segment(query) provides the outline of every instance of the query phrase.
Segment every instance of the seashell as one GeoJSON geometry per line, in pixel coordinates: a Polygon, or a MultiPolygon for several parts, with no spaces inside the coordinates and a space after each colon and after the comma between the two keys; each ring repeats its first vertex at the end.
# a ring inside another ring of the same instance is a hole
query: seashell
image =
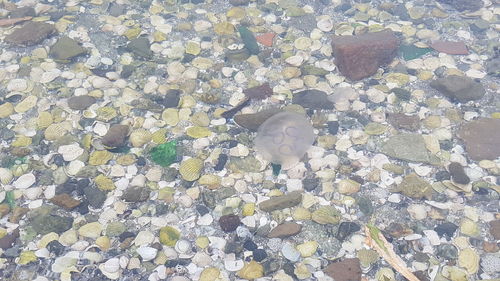
{"type": "Polygon", "coordinates": [[[201,171],[203,167],[203,161],[197,158],[191,158],[182,162],[179,169],[179,172],[184,180],[189,181],[193,181],[197,180],[200,176],[201,171]]]}
{"type": "Polygon", "coordinates": [[[166,128],[162,128],[152,133],[152,141],[157,144],[161,144],[167,142],[166,133],[167,135],[167,130],[166,128]]]}
{"type": "Polygon", "coordinates": [[[378,270],[375,275],[375,279],[379,281],[394,281],[396,280],[395,275],[392,269],[388,267],[383,267],[378,270]]]}
{"type": "Polygon", "coordinates": [[[11,170],[4,168],[0,168],[0,183],[4,184],[5,185],[9,184],[13,178],[13,174],[11,170]]]}
{"type": "Polygon", "coordinates": [[[196,126],[191,127],[187,128],[186,133],[189,136],[196,139],[210,136],[212,133],[208,128],[204,127],[196,126]]]}
{"type": "Polygon", "coordinates": [[[312,213],[312,220],[320,224],[336,224],[340,222],[341,216],[340,212],[332,206],[322,206],[312,213]]]}
{"type": "Polygon", "coordinates": [[[479,266],[479,255],[471,248],[466,248],[462,250],[461,250],[458,257],[458,262],[459,266],[465,268],[469,274],[473,274],[477,273],[479,266]]]}
{"type": "Polygon", "coordinates": [[[109,273],[113,273],[118,272],[118,271],[120,268],[119,259],[117,258],[112,258],[110,259],[104,263],[104,270],[109,273]]]}
{"type": "Polygon", "coordinates": [[[55,123],[57,124],[52,124],[48,126],[45,130],[44,135],[46,140],[51,141],[57,140],[58,139],[63,136],[65,136],[68,131],[61,123],[55,123]]]}
{"type": "Polygon", "coordinates": [[[152,135],[148,130],[141,128],[133,131],[130,135],[129,139],[133,147],[141,147],[152,140],[152,135]]]}
{"type": "Polygon", "coordinates": [[[48,127],[52,124],[53,124],[53,119],[52,114],[46,111],[44,111],[40,113],[37,120],[37,125],[39,129],[44,129],[48,127]]]}
{"type": "Polygon", "coordinates": [[[174,247],[177,252],[183,254],[189,253],[191,250],[191,244],[188,240],[182,239],[181,239],[176,242],[175,247],[174,247]]]}

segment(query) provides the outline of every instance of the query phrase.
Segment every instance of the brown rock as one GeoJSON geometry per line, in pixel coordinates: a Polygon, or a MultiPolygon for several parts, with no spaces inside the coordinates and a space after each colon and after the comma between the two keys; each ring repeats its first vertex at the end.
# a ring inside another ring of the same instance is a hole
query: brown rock
{"type": "Polygon", "coordinates": [[[6,215],[10,212],[10,208],[8,204],[7,203],[3,203],[1,204],[0,205],[0,218],[4,217],[6,215]]]}
{"type": "Polygon", "coordinates": [[[96,100],[94,97],[86,95],[83,95],[79,96],[74,96],[68,99],[68,105],[71,109],[76,110],[84,110],[86,109],[96,102],[96,100]]]}
{"type": "Polygon", "coordinates": [[[108,131],[103,137],[101,141],[103,145],[110,147],[120,147],[124,145],[125,144],[125,140],[128,134],[129,128],[127,125],[112,125],[108,131]]]}
{"type": "Polygon", "coordinates": [[[62,193],[62,194],[55,195],[54,197],[50,199],[51,202],[55,204],[68,210],[70,210],[80,205],[81,201],[75,199],[66,193],[62,193]]]}
{"type": "Polygon", "coordinates": [[[14,243],[19,236],[19,228],[16,228],[12,233],[8,234],[0,239],[0,248],[4,250],[11,248],[14,243]]]}
{"type": "Polygon", "coordinates": [[[24,215],[28,213],[29,209],[27,208],[19,207],[15,207],[12,211],[12,213],[10,217],[9,218],[9,222],[18,224],[19,222],[24,215]]]}
{"type": "Polygon", "coordinates": [[[54,25],[42,22],[28,22],[20,28],[15,30],[10,34],[5,37],[5,42],[15,45],[22,46],[29,46],[36,45],[56,32],[54,25]]]}
{"type": "Polygon", "coordinates": [[[490,232],[492,236],[493,236],[495,240],[499,240],[500,238],[500,220],[494,220],[496,221],[492,221],[489,223],[490,227],[490,232]]]}
{"type": "Polygon", "coordinates": [[[397,53],[399,41],[392,31],[386,30],[384,31],[376,32],[353,36],[334,36],[332,42],[333,53],[335,58],[335,62],[341,73],[351,80],[359,80],[370,76],[376,73],[377,69],[381,66],[390,63],[397,53]]]}
{"type": "Polygon", "coordinates": [[[273,91],[268,82],[265,83],[261,85],[243,90],[243,92],[248,98],[260,100],[264,99],[272,95],[273,91]]]}
{"type": "Polygon", "coordinates": [[[410,131],[415,131],[419,129],[420,127],[420,120],[418,116],[414,115],[406,115],[402,113],[392,113],[394,114],[389,114],[388,118],[388,122],[394,127],[397,129],[402,129],[410,131]]]}
{"type": "Polygon", "coordinates": [[[471,158],[476,161],[483,160],[494,160],[500,156],[500,119],[488,118],[481,118],[468,123],[461,127],[457,135],[466,143],[466,150],[471,158]]]}
{"type": "Polygon", "coordinates": [[[272,229],[268,235],[267,234],[268,238],[284,238],[292,236],[297,234],[301,232],[302,227],[303,226],[294,222],[286,222],[279,225],[272,229]]]}
{"type": "Polygon", "coordinates": [[[488,253],[495,253],[499,251],[500,249],[499,245],[495,242],[491,242],[485,241],[483,243],[483,250],[488,253]]]}
{"type": "Polygon", "coordinates": [[[468,50],[466,45],[462,42],[458,42],[448,41],[439,40],[434,42],[430,45],[430,47],[439,52],[440,52],[453,55],[466,55],[468,54],[468,50]]]}
{"type": "Polygon", "coordinates": [[[323,271],[329,276],[333,278],[336,281],[357,281],[361,280],[361,271],[359,259],[355,258],[350,259],[346,259],[342,261],[329,264],[323,271]]]}
{"type": "Polygon", "coordinates": [[[292,207],[298,205],[302,200],[302,192],[300,191],[294,191],[285,195],[274,197],[271,198],[259,204],[259,208],[263,211],[267,212],[271,212],[277,210],[279,210],[292,207]]]}

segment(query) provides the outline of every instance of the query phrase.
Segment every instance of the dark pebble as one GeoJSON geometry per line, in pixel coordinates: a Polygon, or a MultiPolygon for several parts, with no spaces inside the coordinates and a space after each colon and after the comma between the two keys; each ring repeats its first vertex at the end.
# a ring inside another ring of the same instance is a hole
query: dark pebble
{"type": "Polygon", "coordinates": [[[458,252],[457,248],[453,245],[449,244],[442,244],[437,247],[437,251],[436,255],[441,258],[448,260],[453,260],[457,258],[458,256],[458,252]]]}
{"type": "Polygon", "coordinates": [[[75,210],[79,213],[83,215],[87,214],[88,212],[89,214],[89,202],[87,201],[82,201],[75,210]]]}
{"type": "Polygon", "coordinates": [[[339,122],[337,121],[330,121],[326,123],[328,124],[327,125],[329,134],[336,135],[338,131],[339,127],[339,122]]]}
{"type": "Polygon", "coordinates": [[[65,162],[62,155],[61,154],[58,154],[54,155],[52,159],[53,163],[59,167],[66,165],[65,164],[65,162]]]}
{"type": "Polygon", "coordinates": [[[60,243],[59,241],[55,240],[53,240],[47,244],[47,248],[49,251],[57,256],[59,256],[64,252],[65,246],[60,243]]]}
{"type": "Polygon", "coordinates": [[[434,229],[440,237],[442,237],[446,235],[448,240],[453,237],[456,230],[457,230],[458,226],[453,223],[449,222],[445,222],[435,227],[434,229]]]}
{"type": "Polygon", "coordinates": [[[197,205],[196,208],[197,212],[201,215],[200,216],[206,215],[205,214],[209,213],[209,209],[206,206],[202,205],[197,205]]]}
{"type": "Polygon", "coordinates": [[[228,159],[228,156],[225,154],[220,154],[218,158],[217,163],[214,168],[214,170],[219,171],[223,170],[226,163],[228,159]]]}
{"type": "Polygon", "coordinates": [[[306,191],[311,191],[315,190],[318,186],[320,181],[319,180],[318,178],[307,178],[303,180],[303,186],[306,191]]]}
{"type": "Polygon", "coordinates": [[[107,196],[105,192],[91,185],[87,185],[87,186],[83,188],[83,192],[86,198],[87,198],[88,204],[89,205],[94,208],[100,208],[102,207],[107,196]]]}
{"type": "Polygon", "coordinates": [[[253,250],[253,259],[258,262],[260,262],[264,260],[267,256],[267,254],[265,250],[261,249],[257,249],[253,250]]]}
{"type": "Polygon", "coordinates": [[[435,176],[436,181],[440,181],[449,180],[450,178],[450,174],[446,171],[440,171],[436,173],[435,176]]]}
{"type": "Polygon", "coordinates": [[[228,243],[227,241],[225,248],[224,247],[224,252],[227,254],[231,253],[238,254],[242,252],[243,251],[243,247],[242,247],[241,243],[238,243],[233,241],[229,241],[228,243]]]}
{"type": "Polygon", "coordinates": [[[167,204],[160,204],[155,206],[156,210],[156,211],[155,215],[157,216],[161,216],[166,214],[168,213],[168,209],[169,209],[167,204]]]}
{"type": "Polygon", "coordinates": [[[256,250],[258,246],[251,240],[249,239],[244,242],[243,247],[247,250],[252,251],[256,250]]]}
{"type": "Polygon", "coordinates": [[[357,200],[357,203],[361,212],[366,215],[368,216],[372,214],[374,210],[372,203],[372,202],[369,198],[365,197],[362,197],[357,200]]]}
{"type": "Polygon", "coordinates": [[[78,183],[76,179],[69,179],[69,180],[64,183],[65,184],[59,185],[57,186],[55,191],[56,195],[64,193],[70,194],[76,190],[77,190],[78,186],[78,183]]]}
{"type": "Polygon", "coordinates": [[[339,226],[338,233],[337,231],[336,237],[338,240],[342,242],[343,241],[352,234],[360,230],[361,229],[359,225],[357,223],[351,222],[342,222],[339,226]]]}
{"type": "Polygon", "coordinates": [[[236,230],[236,229],[240,224],[240,218],[236,215],[223,215],[225,216],[221,216],[219,220],[219,224],[222,230],[226,232],[231,232],[236,230]]]}
{"type": "Polygon", "coordinates": [[[448,167],[448,169],[451,175],[452,180],[456,183],[466,185],[466,184],[470,183],[470,178],[466,175],[463,167],[460,163],[456,162],[452,162],[448,167]]]}
{"type": "Polygon", "coordinates": [[[135,237],[136,235],[137,234],[127,231],[126,231],[121,234],[120,234],[119,238],[120,242],[124,242],[127,238],[135,237]]]}
{"type": "Polygon", "coordinates": [[[139,166],[145,166],[147,163],[145,158],[141,156],[142,157],[138,157],[136,163],[139,166]]]}

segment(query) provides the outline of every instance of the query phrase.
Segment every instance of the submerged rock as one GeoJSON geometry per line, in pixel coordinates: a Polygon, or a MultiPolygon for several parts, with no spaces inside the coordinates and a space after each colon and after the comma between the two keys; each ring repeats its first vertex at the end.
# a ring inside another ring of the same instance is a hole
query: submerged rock
{"type": "Polygon", "coordinates": [[[42,22],[28,22],[23,26],[5,37],[5,42],[9,43],[13,45],[24,46],[29,46],[36,45],[56,32],[54,25],[42,22]]]}
{"type": "Polygon", "coordinates": [[[359,80],[370,76],[376,73],[378,68],[391,62],[396,55],[399,44],[398,39],[390,29],[385,31],[369,33],[353,36],[349,35],[345,36],[335,36],[332,40],[332,45],[335,62],[341,73],[351,80],[359,80]]]}

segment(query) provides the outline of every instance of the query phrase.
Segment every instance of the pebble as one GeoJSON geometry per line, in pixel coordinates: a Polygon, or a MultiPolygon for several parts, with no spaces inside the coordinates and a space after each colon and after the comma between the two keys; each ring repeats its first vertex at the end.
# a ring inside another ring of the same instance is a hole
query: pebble
{"type": "Polygon", "coordinates": [[[13,182],[13,186],[17,189],[26,189],[32,186],[36,181],[35,175],[32,173],[29,173],[22,175],[13,182]]]}
{"type": "Polygon", "coordinates": [[[136,251],[141,257],[143,261],[149,261],[154,259],[157,255],[158,251],[157,249],[152,247],[142,246],[143,247],[139,247],[136,251]]]}
{"type": "Polygon", "coordinates": [[[83,154],[84,150],[85,149],[81,148],[78,144],[72,144],[68,145],[63,145],[58,148],[58,153],[60,153],[63,157],[65,161],[71,161],[75,160],[83,154]]]}
{"type": "Polygon", "coordinates": [[[301,254],[291,243],[285,242],[282,247],[281,250],[282,255],[287,259],[292,262],[296,262],[300,259],[301,255],[301,254]]]}

